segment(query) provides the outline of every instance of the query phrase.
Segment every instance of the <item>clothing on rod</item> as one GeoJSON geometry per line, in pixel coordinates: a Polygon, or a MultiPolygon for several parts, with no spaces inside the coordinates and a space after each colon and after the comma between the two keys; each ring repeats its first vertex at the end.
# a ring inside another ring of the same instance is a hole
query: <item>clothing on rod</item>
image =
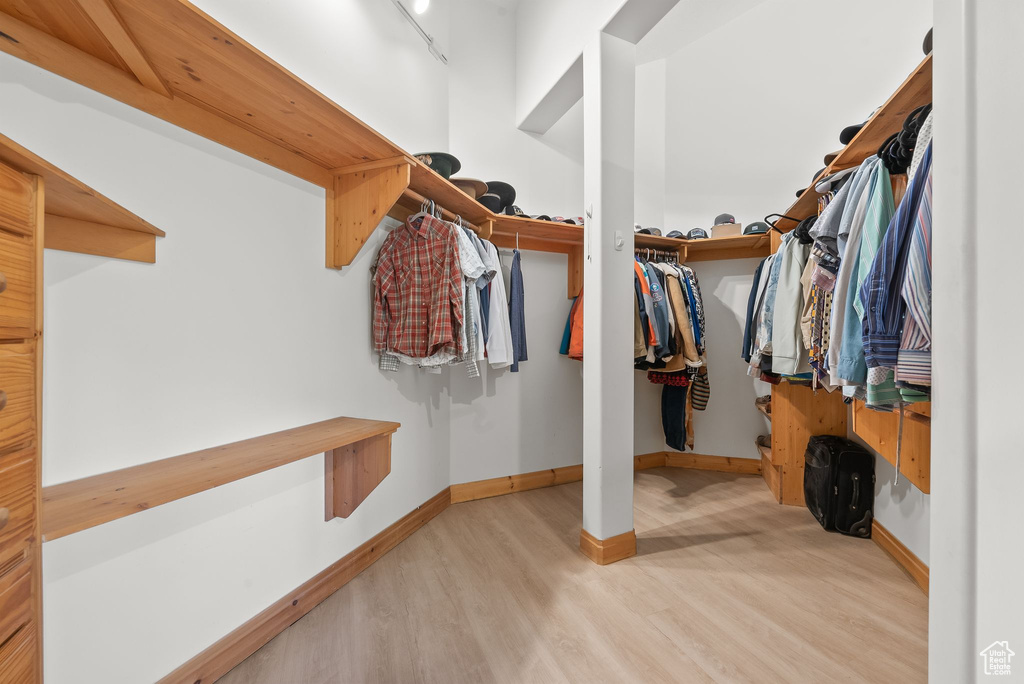
{"type": "MultiPolygon", "coordinates": [[[[773,382],[783,381],[809,383],[830,392],[841,386],[844,395],[864,400],[869,407],[887,410],[901,404],[929,400],[931,379],[931,297],[932,135],[929,115],[921,129],[908,175],[892,174],[876,155],[868,158],[821,199],[818,216],[783,236],[778,251],[757,264],[748,298],[741,357],[748,363],[748,374],[773,382]]],[[[695,381],[690,381],[689,396],[699,395],[695,381]]]]}
{"type": "Polygon", "coordinates": [[[494,369],[517,365],[527,358],[524,284],[519,251],[514,251],[510,293],[506,289],[497,248],[467,228],[441,219],[436,213],[423,211],[410,217],[385,237],[371,271],[373,287],[373,350],[380,355],[380,370],[396,371],[403,365],[411,365],[431,373],[440,373],[444,366],[463,364],[470,378],[480,377],[479,363],[485,361],[494,369]]]}

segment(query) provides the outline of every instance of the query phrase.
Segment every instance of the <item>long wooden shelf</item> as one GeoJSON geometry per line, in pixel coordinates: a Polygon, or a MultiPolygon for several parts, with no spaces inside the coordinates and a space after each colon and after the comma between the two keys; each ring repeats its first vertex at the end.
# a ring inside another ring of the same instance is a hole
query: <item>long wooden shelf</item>
{"type": "MultiPolygon", "coordinates": [[[[932,56],[928,54],[893,94],[885,104],[875,112],[858,133],[827,168],[821,173],[783,214],[794,219],[802,220],[816,214],[819,195],[814,189],[817,180],[837,171],[856,166],[875,153],[883,142],[893,133],[900,130],[907,116],[916,108],[932,101],[932,56]]],[[[781,219],[775,225],[781,230],[788,231],[796,226],[796,221],[781,219]]]]}
{"type": "Polygon", "coordinates": [[[680,238],[674,238],[638,233],[633,235],[635,248],[646,248],[677,252],[680,256],[680,261],[699,261],[764,257],[770,253],[770,234],[745,235],[691,240],[680,238]]]}
{"type": "Polygon", "coordinates": [[[686,258],[688,262],[727,259],[756,258],[765,257],[770,254],[770,238],[768,233],[762,234],[744,235],[685,241],[686,247],[686,258]]]}
{"type": "Polygon", "coordinates": [[[165,233],[65,172],[5,136],[0,135],[0,162],[24,173],[34,174],[43,178],[45,214],[44,246],[48,248],[151,263],[155,262],[155,237],[163,237],[165,233]]]}
{"type": "MultiPolygon", "coordinates": [[[[351,459],[343,461],[339,452],[347,446],[389,436],[400,427],[400,423],[344,417],[339,417],[309,425],[55,485],[43,487],[42,531],[44,541],[49,541],[318,454],[334,452],[331,458],[336,468],[351,467],[351,459]]],[[[356,494],[340,495],[341,484],[336,476],[328,485],[328,510],[340,516],[353,500],[362,501],[356,494]]],[[[371,456],[374,464],[384,459],[378,446],[373,445],[371,456]]],[[[358,469],[379,476],[379,471],[374,467],[358,469]]]]}

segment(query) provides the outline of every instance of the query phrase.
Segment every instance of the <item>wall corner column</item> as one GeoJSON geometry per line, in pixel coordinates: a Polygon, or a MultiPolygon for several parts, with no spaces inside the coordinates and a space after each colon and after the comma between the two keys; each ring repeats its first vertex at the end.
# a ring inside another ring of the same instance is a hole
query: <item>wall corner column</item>
{"type": "Polygon", "coordinates": [[[635,44],[601,32],[584,49],[584,205],[587,211],[584,241],[584,360],[583,439],[584,493],[581,550],[601,564],[636,555],[633,525],[633,379],[632,375],[633,259],[635,80],[635,44]]]}

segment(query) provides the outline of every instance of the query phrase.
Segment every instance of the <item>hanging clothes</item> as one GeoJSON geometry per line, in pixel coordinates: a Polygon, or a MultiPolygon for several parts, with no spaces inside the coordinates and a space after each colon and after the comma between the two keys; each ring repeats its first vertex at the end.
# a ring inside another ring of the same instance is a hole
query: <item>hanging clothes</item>
{"type": "MultiPolygon", "coordinates": [[[[913,173],[890,175],[890,168],[876,156],[870,157],[844,179],[844,183],[821,198],[818,218],[805,221],[784,237],[777,253],[758,264],[749,293],[742,356],[749,364],[748,372],[769,381],[810,379],[812,386],[831,391],[842,385],[844,396],[862,398],[869,407],[887,410],[905,403],[929,400],[931,377],[931,286],[932,164],[930,118],[925,120],[914,148],[902,151],[913,173]],[[809,246],[797,236],[804,231],[814,244],[809,246]]],[[[688,400],[699,396],[699,378],[691,378],[688,400]]]]}
{"type": "Polygon", "coordinates": [[[512,359],[511,372],[518,372],[520,362],[528,360],[525,317],[525,297],[521,264],[521,254],[517,248],[513,253],[510,277],[509,314],[511,329],[512,351],[512,359]]]}
{"type": "Polygon", "coordinates": [[[758,288],[762,273],[766,264],[771,257],[767,257],[761,261],[755,271],[750,292],[748,297],[741,354],[741,358],[749,364],[751,351],[751,323],[757,303],[758,288]]]}
{"type": "MultiPolygon", "coordinates": [[[[508,298],[506,292],[503,278],[499,276],[491,279],[490,288],[488,325],[486,347],[486,354],[489,365],[493,368],[505,368],[512,364],[512,348],[511,325],[509,315],[508,298]]],[[[494,267],[496,273],[500,272],[500,263],[497,249],[492,243],[484,241],[488,259],[484,262],[494,267]]]]}
{"type": "Polygon", "coordinates": [[[397,371],[400,363],[418,364],[418,360],[430,358],[451,361],[461,358],[461,327],[463,323],[462,272],[459,265],[457,238],[450,224],[427,214],[418,214],[390,233],[383,243],[373,270],[374,297],[373,312],[373,350],[380,354],[380,369],[397,371]]]}
{"type": "Polygon", "coordinates": [[[456,228],[455,233],[457,237],[460,261],[464,282],[464,308],[465,324],[462,330],[462,338],[464,349],[462,357],[469,377],[475,378],[480,376],[477,360],[477,349],[482,348],[483,339],[480,327],[480,309],[479,292],[476,285],[477,281],[484,273],[486,268],[480,257],[470,236],[471,232],[466,229],[456,228]]]}

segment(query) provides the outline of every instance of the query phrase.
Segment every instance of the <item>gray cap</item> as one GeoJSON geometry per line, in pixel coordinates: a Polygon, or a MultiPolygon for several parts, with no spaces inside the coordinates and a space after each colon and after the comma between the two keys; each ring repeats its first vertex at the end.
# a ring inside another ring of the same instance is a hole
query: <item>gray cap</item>
{"type": "Polygon", "coordinates": [[[731,224],[735,223],[735,219],[733,215],[725,213],[716,216],[713,226],[714,225],[731,224]]]}

